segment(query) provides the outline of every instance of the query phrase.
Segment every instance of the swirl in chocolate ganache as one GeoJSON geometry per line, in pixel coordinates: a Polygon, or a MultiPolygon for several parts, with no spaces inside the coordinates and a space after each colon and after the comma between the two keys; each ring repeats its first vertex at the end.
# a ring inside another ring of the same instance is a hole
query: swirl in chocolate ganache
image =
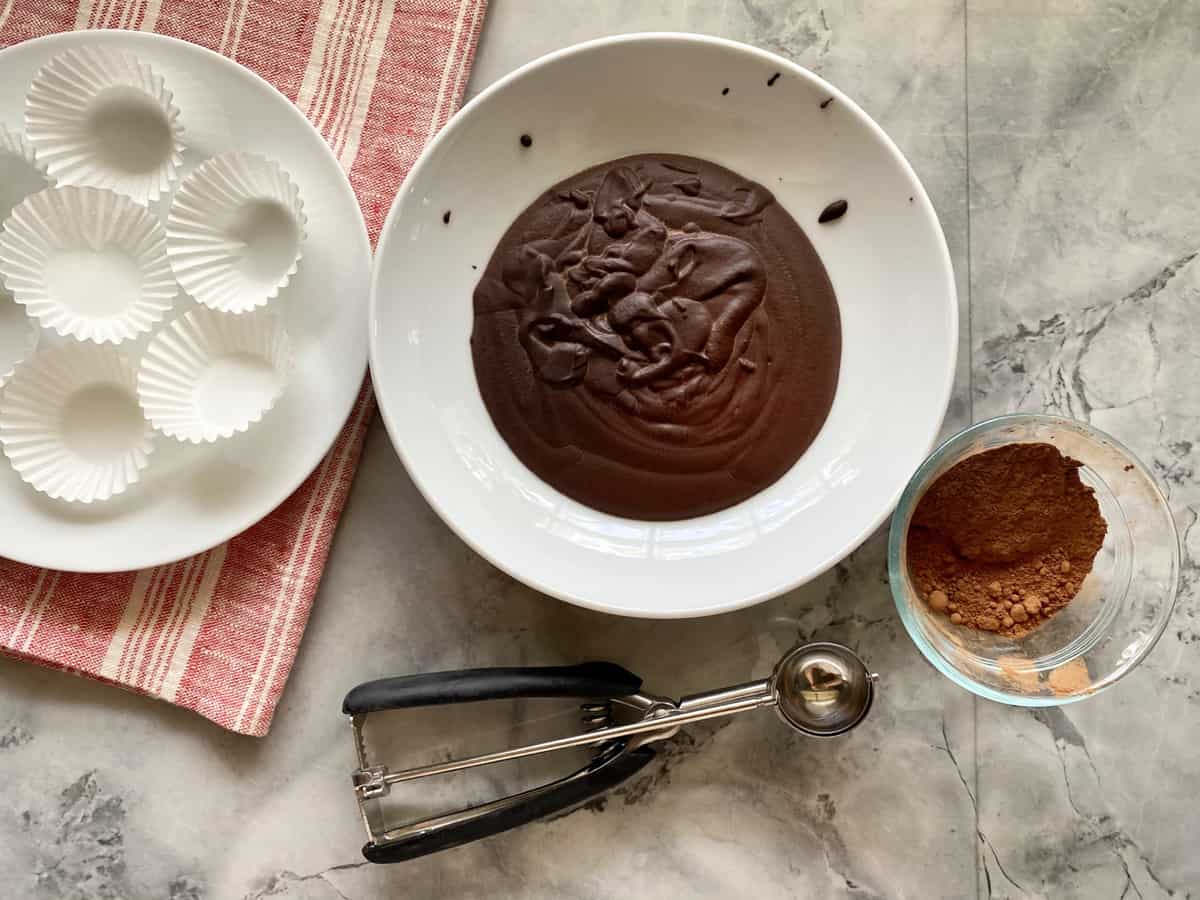
{"type": "Polygon", "coordinates": [[[596,509],[635,519],[673,520],[715,512],[745,499],[777,480],[809,447],[828,415],[837,385],[842,340],[837,304],[825,270],[803,231],[764,187],[712,163],[677,155],[639,155],[593,167],[552,187],[519,216],[501,239],[475,291],[472,351],[480,391],[495,425],[514,452],[529,468],[560,491],[596,509]]]}

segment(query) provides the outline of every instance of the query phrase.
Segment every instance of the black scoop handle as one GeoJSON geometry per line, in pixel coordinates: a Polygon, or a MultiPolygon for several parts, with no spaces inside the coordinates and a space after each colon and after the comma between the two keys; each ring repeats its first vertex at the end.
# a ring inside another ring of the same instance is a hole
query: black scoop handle
{"type": "Polygon", "coordinates": [[[589,662],[578,665],[555,667],[501,667],[468,669],[385,678],[361,684],[346,694],[342,711],[349,716],[393,709],[527,697],[554,697],[605,698],[626,696],[638,692],[642,682],[639,677],[612,662],[589,662]]]}
{"type": "Polygon", "coordinates": [[[559,781],[514,797],[503,803],[493,804],[478,809],[472,817],[464,821],[454,822],[396,840],[365,844],[363,856],[372,863],[393,863],[406,861],[456,847],[527,824],[535,820],[569,809],[604,793],[638,772],[655,757],[654,749],[644,746],[626,753],[615,747],[608,757],[603,756],[588,767],[559,781]]]}

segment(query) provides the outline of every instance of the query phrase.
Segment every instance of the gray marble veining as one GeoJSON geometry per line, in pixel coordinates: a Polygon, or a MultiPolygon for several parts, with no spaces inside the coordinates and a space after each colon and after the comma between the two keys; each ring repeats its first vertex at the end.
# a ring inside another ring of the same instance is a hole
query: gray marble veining
{"type": "Polygon", "coordinates": [[[1013,0],[830,0],[823,5],[779,0],[492,0],[470,90],[475,92],[525,60],[578,40],[626,30],[695,30],[757,43],[815,69],[855,97],[899,143],[929,190],[948,237],[963,307],[959,378],[947,429],[1003,411],[1049,409],[1087,418],[1133,445],[1164,477],[1185,539],[1184,591],[1170,632],[1138,674],[1102,697],[1067,709],[1029,713],[974,700],[925,665],[892,613],[880,535],[819,581],[751,610],[693,622],[644,622],[600,616],[547,599],[511,581],[464,547],[421,500],[376,424],[303,646],[269,738],[259,741],[226,734],[187,712],[13,661],[0,664],[0,897],[345,900],[386,896],[487,898],[976,897],[1180,898],[1200,893],[1193,798],[1200,787],[1197,626],[1200,385],[1200,223],[1192,208],[1200,182],[1200,2],[1013,0]],[[761,676],[797,636],[845,640],[887,676],[871,719],[844,740],[816,748],[766,715],[695,727],[674,740],[649,771],[608,799],[551,822],[397,868],[371,868],[357,856],[362,837],[345,776],[353,762],[339,699],[349,685],[376,675],[462,666],[613,658],[641,674],[653,689],[676,694],[761,676]]]}
{"type": "Polygon", "coordinates": [[[984,4],[968,18],[971,201],[972,401],[976,419],[1009,410],[1049,410],[1086,419],[1117,436],[1154,467],[1166,485],[1183,540],[1183,587],[1172,626],[1144,665],[1116,689],[1093,701],[1043,715],[1020,714],[982,702],[977,706],[980,830],[990,835],[1006,870],[992,888],[1001,895],[1043,894],[1078,898],[1191,896],[1200,891],[1200,860],[1193,851],[1200,763],[1193,749],[1197,730],[1196,593],[1200,543],[1196,443],[1200,436],[1200,360],[1195,347],[1200,319],[1200,226],[1191,208],[1200,186],[1196,140],[1200,119],[1200,4],[1140,1],[1126,4],[1047,3],[1038,17],[1015,16],[1004,3],[984,4]]]}

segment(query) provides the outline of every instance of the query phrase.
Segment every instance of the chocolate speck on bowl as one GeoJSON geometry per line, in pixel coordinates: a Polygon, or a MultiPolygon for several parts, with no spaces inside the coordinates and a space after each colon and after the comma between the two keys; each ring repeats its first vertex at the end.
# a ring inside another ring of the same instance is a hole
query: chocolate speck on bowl
{"type": "Polygon", "coordinates": [[[825,224],[838,220],[848,212],[848,202],[844,199],[840,199],[832,202],[825,207],[818,216],[818,223],[825,224]]]}

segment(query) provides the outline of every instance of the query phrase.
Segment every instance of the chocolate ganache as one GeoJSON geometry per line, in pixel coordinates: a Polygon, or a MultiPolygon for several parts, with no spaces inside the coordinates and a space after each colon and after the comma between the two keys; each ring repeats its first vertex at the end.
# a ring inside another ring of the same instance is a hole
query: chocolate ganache
{"type": "Polygon", "coordinates": [[[803,231],[763,186],[709,162],[680,155],[635,155],[591,168],[554,185],[518,217],[501,239],[474,293],[473,360],[479,387],[494,424],[515,454],[536,474],[565,494],[600,511],[643,520],[681,520],[727,508],[771,484],[789,469],[815,439],[832,405],[838,378],[842,335],[836,299],[823,265],[803,231]]]}

